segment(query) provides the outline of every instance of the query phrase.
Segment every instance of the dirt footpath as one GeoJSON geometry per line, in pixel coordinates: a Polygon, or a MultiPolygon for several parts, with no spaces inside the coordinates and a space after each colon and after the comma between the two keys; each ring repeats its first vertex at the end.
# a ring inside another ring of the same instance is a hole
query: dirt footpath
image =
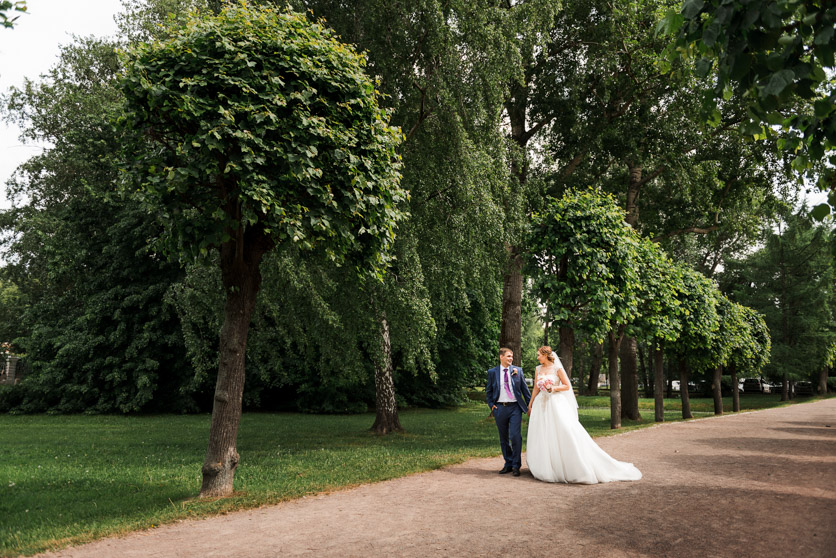
{"type": "Polygon", "coordinates": [[[645,476],[641,481],[587,486],[540,483],[524,468],[521,478],[495,474],[502,465],[501,458],[479,459],[431,472],[254,510],[198,521],[186,521],[116,539],[110,539],[41,556],[129,558],[178,557],[223,557],[326,556],[353,557],[402,556],[500,556],[615,557],[630,556],[711,557],[836,557],[836,399],[788,407],[665,425],[596,440],[600,446],[616,458],[634,462],[645,476]]]}

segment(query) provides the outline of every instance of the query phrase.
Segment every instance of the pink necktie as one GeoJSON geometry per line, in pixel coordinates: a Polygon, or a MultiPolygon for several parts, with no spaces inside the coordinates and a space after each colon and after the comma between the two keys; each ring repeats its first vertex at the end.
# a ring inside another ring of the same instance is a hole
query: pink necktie
{"type": "Polygon", "coordinates": [[[515,397],[514,396],[510,388],[508,372],[509,368],[505,368],[504,371],[504,387],[506,392],[509,397],[513,399],[515,397]]]}

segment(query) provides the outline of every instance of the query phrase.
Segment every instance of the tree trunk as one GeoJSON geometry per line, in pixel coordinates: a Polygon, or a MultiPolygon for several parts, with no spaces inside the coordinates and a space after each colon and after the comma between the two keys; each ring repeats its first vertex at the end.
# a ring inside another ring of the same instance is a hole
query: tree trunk
{"type": "Polygon", "coordinates": [[[828,373],[829,371],[827,366],[823,366],[820,372],[818,385],[817,388],[817,392],[821,395],[826,395],[827,391],[828,373]]]}
{"type": "Polygon", "coordinates": [[[687,364],[683,359],[679,359],[679,366],[680,391],[682,406],[682,415],[683,419],[693,418],[690,407],[690,400],[688,387],[689,377],[690,376],[687,364]]]}
{"type": "Polygon", "coordinates": [[[404,431],[399,422],[393,374],[393,368],[391,356],[391,346],[388,320],[385,311],[380,314],[381,336],[381,353],[379,357],[379,361],[375,362],[375,385],[376,407],[376,418],[371,430],[377,434],[385,435],[394,432],[404,431]]]}
{"type": "Polygon", "coordinates": [[[578,373],[578,395],[581,396],[586,394],[586,386],[585,381],[584,366],[586,363],[586,343],[582,343],[578,351],[575,351],[575,353],[577,368],[575,369],[578,373]]]}
{"type": "Polygon", "coordinates": [[[246,231],[236,230],[234,238],[222,244],[220,261],[223,283],[226,294],[224,310],[224,321],[220,334],[218,377],[216,383],[208,446],[202,470],[201,498],[222,497],[232,494],[234,476],[239,460],[236,444],[242,411],[242,400],[245,377],[245,358],[249,325],[261,281],[259,266],[264,253],[271,247],[271,242],[258,231],[251,228],[246,231]]]}
{"type": "MultiPolygon", "coordinates": [[[[523,286],[522,273],[523,260],[522,255],[523,249],[518,246],[506,245],[508,263],[504,274],[500,339],[500,347],[507,347],[513,351],[513,365],[521,366],[521,337],[522,333],[521,312],[521,303],[523,286]]],[[[526,129],[526,116],[528,97],[528,81],[532,79],[532,75],[527,75],[524,84],[516,80],[510,84],[509,95],[504,105],[508,114],[511,131],[511,139],[519,148],[519,152],[511,156],[511,175],[515,178],[521,193],[527,182],[528,161],[527,152],[527,143],[532,136],[526,129]]]]}
{"type": "Polygon", "coordinates": [[[781,393],[781,401],[788,401],[789,399],[788,381],[788,377],[786,373],[783,376],[782,388],[781,393]]]}
{"type": "Polygon", "coordinates": [[[738,382],[736,366],[733,361],[730,365],[730,370],[732,389],[733,412],[740,412],[740,398],[738,382]]]}
{"type": "Polygon", "coordinates": [[[603,360],[603,342],[598,342],[593,349],[592,362],[588,382],[588,394],[592,396],[598,396],[598,386],[601,367],[603,360]]]}
{"type": "Polygon", "coordinates": [[[714,370],[712,386],[714,405],[714,409],[715,415],[723,415],[722,388],[721,382],[723,369],[722,366],[717,366],[714,370]]]}
{"type": "Polygon", "coordinates": [[[637,347],[637,342],[635,337],[626,337],[622,340],[620,348],[621,397],[621,418],[636,421],[641,420],[638,405],[637,347]]]}
{"type": "Polygon", "coordinates": [[[638,199],[640,194],[642,177],[642,166],[628,162],[628,186],[626,200],[626,210],[625,221],[632,227],[636,229],[639,219],[639,214],[638,199]]]}
{"type": "Polygon", "coordinates": [[[521,335],[522,325],[521,321],[522,277],[522,271],[523,259],[519,249],[513,246],[507,246],[508,262],[504,276],[502,302],[502,312],[500,338],[500,347],[507,347],[513,351],[513,365],[521,366],[521,335]]]}
{"type": "Polygon", "coordinates": [[[650,381],[646,360],[644,356],[644,351],[641,344],[638,345],[639,368],[644,386],[644,397],[649,398],[654,397],[654,383],[650,381]]]}
{"type": "Polygon", "coordinates": [[[653,347],[654,383],[654,398],[655,422],[664,422],[664,400],[665,384],[664,369],[663,352],[659,341],[655,341],[653,347]]]}
{"type": "Polygon", "coordinates": [[[620,345],[623,337],[623,328],[617,333],[609,332],[608,367],[610,390],[611,416],[611,429],[617,429],[621,427],[621,396],[618,358],[620,345]]]}
{"type": "Polygon", "coordinates": [[[571,383],[574,365],[574,330],[568,326],[560,326],[559,331],[560,338],[559,357],[562,363],[567,376],[571,383]]]}

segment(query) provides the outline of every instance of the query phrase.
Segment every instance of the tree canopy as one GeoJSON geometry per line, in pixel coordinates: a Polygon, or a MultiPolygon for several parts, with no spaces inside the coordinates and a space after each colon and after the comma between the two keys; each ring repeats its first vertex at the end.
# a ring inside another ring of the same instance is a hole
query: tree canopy
{"type": "Polygon", "coordinates": [[[405,216],[399,205],[407,196],[400,187],[399,158],[394,149],[402,137],[379,104],[374,82],[364,74],[365,58],[334,38],[333,33],[321,24],[309,22],[304,15],[243,5],[226,7],[212,15],[195,15],[173,24],[166,38],[135,46],[124,56],[125,72],[121,84],[124,101],[120,127],[127,139],[124,191],[139,200],[166,225],[167,252],[189,258],[218,249],[222,283],[226,297],[210,440],[203,468],[202,497],[231,494],[239,456],[235,446],[242,407],[247,337],[261,282],[260,266],[264,255],[276,245],[292,245],[302,250],[315,250],[339,264],[355,256],[357,271],[384,272],[398,221],[405,216]]]}
{"type": "MultiPolygon", "coordinates": [[[[718,114],[717,103],[734,95],[745,98],[748,106],[748,117],[741,127],[743,133],[751,136],[764,137],[773,133],[773,128],[780,129],[782,149],[794,156],[793,166],[797,171],[820,170],[819,185],[824,190],[836,191],[832,167],[836,161],[836,92],[828,75],[834,68],[836,8],[830,1],[754,0],[738,3],[721,0],[686,0],[680,10],[671,10],[656,29],[676,37],[668,52],[670,62],[682,56],[695,60],[697,75],[706,76],[716,67],[716,81],[704,98],[705,107],[713,114],[718,114]],[[819,162],[826,157],[831,166],[822,171],[819,162]]],[[[827,214],[828,208],[823,204],[816,212],[819,217],[827,214]]]]}

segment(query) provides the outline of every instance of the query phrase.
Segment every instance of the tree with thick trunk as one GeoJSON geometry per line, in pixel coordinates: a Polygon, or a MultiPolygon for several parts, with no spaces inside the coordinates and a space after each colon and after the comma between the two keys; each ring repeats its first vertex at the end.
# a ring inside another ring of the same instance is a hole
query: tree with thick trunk
{"type": "Polygon", "coordinates": [[[829,367],[826,365],[822,367],[819,376],[818,384],[816,390],[819,395],[826,395],[827,391],[828,375],[829,371],[829,367]]]}
{"type": "Polygon", "coordinates": [[[264,253],[272,247],[272,239],[255,229],[244,230],[240,227],[235,231],[233,239],[222,244],[220,261],[223,286],[227,295],[224,307],[224,320],[220,335],[218,376],[215,389],[209,441],[202,469],[201,497],[225,496],[231,492],[235,473],[239,460],[236,444],[238,427],[241,419],[245,371],[245,357],[249,326],[261,280],[259,266],[264,253]]]}
{"type": "Polygon", "coordinates": [[[507,266],[504,272],[503,279],[502,309],[499,346],[510,348],[513,352],[513,365],[521,366],[522,352],[521,348],[522,334],[522,291],[523,277],[522,273],[523,261],[519,247],[507,245],[507,266]]]}
{"type": "Polygon", "coordinates": [[[555,322],[561,324],[561,349],[569,358],[575,327],[594,337],[610,336],[609,359],[612,407],[619,415],[611,419],[614,428],[619,428],[621,419],[621,407],[618,372],[618,346],[626,328],[636,317],[640,294],[639,263],[640,241],[636,233],[623,219],[623,214],[612,198],[588,191],[566,192],[562,198],[553,200],[534,220],[528,238],[530,252],[527,267],[533,280],[532,290],[540,300],[547,300],[555,322]]]}
{"type": "Polygon", "coordinates": [[[202,498],[231,495],[235,472],[240,462],[235,442],[242,411],[247,335],[260,284],[259,266],[265,253],[275,245],[291,243],[338,262],[353,260],[357,268],[383,275],[397,222],[405,216],[399,206],[407,197],[399,185],[399,159],[395,150],[403,135],[388,123],[388,113],[380,108],[374,84],[364,73],[365,58],[335,39],[332,32],[318,24],[311,24],[304,15],[264,8],[229,5],[213,15],[194,14],[184,23],[172,23],[162,41],[138,45],[126,57],[122,90],[125,98],[120,130],[125,138],[125,192],[138,197],[168,228],[163,248],[184,260],[218,250],[226,300],[221,331],[219,363],[208,448],[203,469],[202,498]]]}
{"type": "Polygon", "coordinates": [[[637,421],[641,420],[638,404],[638,383],[637,356],[637,341],[635,337],[625,337],[621,343],[620,352],[621,395],[621,418],[637,421]]]}
{"type": "Polygon", "coordinates": [[[391,346],[389,324],[385,312],[380,314],[380,337],[381,343],[380,352],[375,363],[376,418],[371,430],[377,434],[388,434],[392,432],[402,432],[398,414],[391,353],[391,346]]]}
{"type": "Polygon", "coordinates": [[[722,389],[722,384],[721,386],[723,368],[721,365],[714,368],[712,384],[712,389],[714,405],[714,411],[715,415],[723,415],[722,389]]]}

